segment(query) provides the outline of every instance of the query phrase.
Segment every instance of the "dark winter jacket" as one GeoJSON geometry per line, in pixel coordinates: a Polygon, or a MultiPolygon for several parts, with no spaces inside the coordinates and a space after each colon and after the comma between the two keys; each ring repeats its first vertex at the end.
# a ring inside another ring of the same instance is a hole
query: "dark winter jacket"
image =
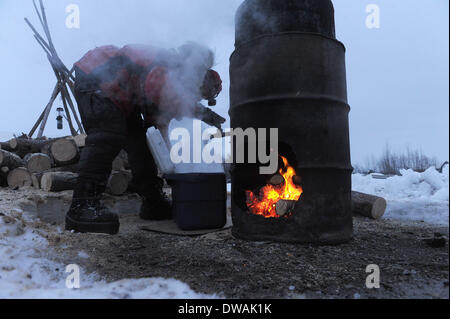
{"type": "Polygon", "coordinates": [[[177,117],[181,107],[175,91],[170,95],[172,99],[171,103],[164,103],[165,109],[161,111],[160,102],[163,90],[171,90],[167,86],[168,69],[178,62],[174,51],[146,46],[129,45],[121,48],[113,46],[102,46],[90,51],[79,61],[75,63],[76,79],[76,89],[80,91],[98,91],[113,102],[123,113],[125,117],[135,113],[145,113],[148,126],[160,124],[156,122],[167,122],[177,117]]]}

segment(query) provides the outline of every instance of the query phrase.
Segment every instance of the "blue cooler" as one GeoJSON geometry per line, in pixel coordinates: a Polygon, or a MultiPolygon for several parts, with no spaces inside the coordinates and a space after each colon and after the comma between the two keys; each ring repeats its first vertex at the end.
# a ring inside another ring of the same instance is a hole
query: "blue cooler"
{"type": "Polygon", "coordinates": [[[173,215],[176,223],[182,230],[198,230],[223,228],[226,224],[227,218],[226,203],[227,199],[226,176],[222,173],[192,173],[188,174],[173,174],[164,176],[168,183],[172,188],[173,215]]]}

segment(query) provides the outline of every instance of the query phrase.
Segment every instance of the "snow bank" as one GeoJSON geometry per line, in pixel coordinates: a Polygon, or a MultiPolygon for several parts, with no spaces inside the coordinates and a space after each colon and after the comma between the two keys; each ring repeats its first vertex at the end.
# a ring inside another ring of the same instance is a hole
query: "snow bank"
{"type": "MultiPolygon", "coordinates": [[[[139,279],[127,279],[111,283],[104,282],[95,274],[87,274],[80,268],[80,289],[70,289],[66,287],[66,279],[72,273],[66,273],[66,265],[54,261],[55,253],[49,246],[47,240],[30,227],[20,211],[6,212],[0,209],[0,298],[35,298],[84,299],[123,298],[156,299],[168,298],[173,299],[216,298],[216,296],[210,296],[196,293],[190,289],[188,285],[174,279],[153,278],[139,279]]],[[[78,255],[85,256],[84,251],[78,255]]]]}
{"type": "Polygon", "coordinates": [[[386,198],[388,202],[388,207],[384,218],[421,221],[433,224],[449,226],[449,167],[447,164],[441,174],[433,167],[422,173],[415,172],[411,170],[401,170],[401,176],[395,176],[385,179],[375,179],[370,175],[365,176],[360,174],[353,175],[353,190],[376,195],[386,198]]]}

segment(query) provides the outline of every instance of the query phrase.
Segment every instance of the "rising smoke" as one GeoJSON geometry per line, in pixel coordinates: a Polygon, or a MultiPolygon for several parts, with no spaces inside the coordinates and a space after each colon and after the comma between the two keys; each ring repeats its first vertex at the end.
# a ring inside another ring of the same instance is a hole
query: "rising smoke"
{"type": "Polygon", "coordinates": [[[189,42],[178,48],[177,53],[171,58],[178,60],[169,64],[175,66],[170,68],[166,84],[162,92],[161,103],[160,107],[164,110],[173,110],[176,119],[180,120],[184,117],[192,117],[194,112],[194,108],[202,99],[200,89],[207,71],[213,67],[214,63],[214,54],[212,50],[200,44],[193,42],[189,42]]]}

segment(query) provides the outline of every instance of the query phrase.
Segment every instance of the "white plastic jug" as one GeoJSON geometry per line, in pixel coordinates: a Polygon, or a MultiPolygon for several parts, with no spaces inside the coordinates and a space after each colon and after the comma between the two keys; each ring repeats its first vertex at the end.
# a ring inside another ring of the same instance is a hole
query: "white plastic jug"
{"type": "Polygon", "coordinates": [[[165,175],[168,174],[173,174],[175,171],[175,166],[171,160],[170,153],[164,140],[159,130],[153,127],[150,127],[147,132],[147,142],[154,159],[161,173],[165,175]]]}

